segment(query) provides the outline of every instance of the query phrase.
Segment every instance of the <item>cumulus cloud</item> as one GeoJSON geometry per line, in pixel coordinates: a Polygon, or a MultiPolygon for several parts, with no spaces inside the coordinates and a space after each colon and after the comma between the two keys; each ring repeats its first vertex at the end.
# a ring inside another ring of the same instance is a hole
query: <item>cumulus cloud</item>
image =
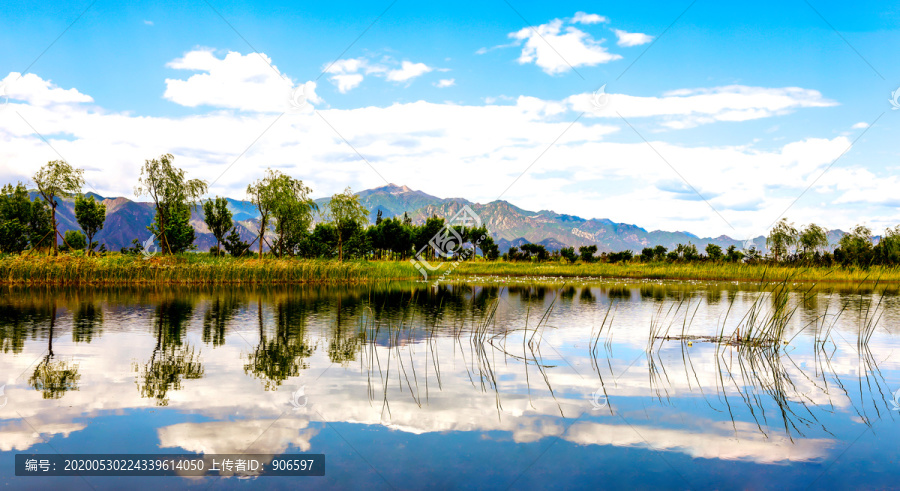
{"type": "Polygon", "coordinates": [[[63,89],[55,85],[49,80],[45,80],[34,74],[29,73],[23,76],[17,72],[12,72],[0,81],[0,98],[2,102],[11,101],[22,101],[31,105],[42,106],[47,106],[55,104],[67,104],[93,102],[91,97],[81,93],[75,89],[63,89]]]}
{"type": "Polygon", "coordinates": [[[619,55],[611,53],[602,45],[604,40],[596,40],[589,34],[573,26],[564,26],[564,19],[554,19],[548,23],[533,27],[527,27],[508,35],[522,44],[521,54],[517,61],[521,64],[534,63],[547,73],[552,75],[568,72],[572,67],[585,66],[593,66],[623,58],[619,55]]]}
{"type": "Polygon", "coordinates": [[[455,79],[451,78],[452,79],[442,79],[435,83],[434,85],[439,88],[445,88],[450,87],[455,85],[455,79]]]}
{"type": "Polygon", "coordinates": [[[641,45],[649,43],[652,41],[653,37],[643,33],[630,33],[626,31],[617,29],[612,29],[618,38],[617,45],[624,47],[629,47],[641,45]]]}
{"type": "MultiPolygon", "coordinates": [[[[204,72],[193,75],[186,79],[166,79],[165,98],[180,105],[189,107],[208,106],[255,112],[283,112],[289,109],[293,93],[297,88],[293,82],[279,71],[265,54],[229,52],[220,60],[211,49],[200,49],[191,51],[167,64],[170,69],[204,72]]],[[[311,81],[302,84],[306,100],[314,104],[323,102],[315,93],[316,83],[311,81]]]]}
{"type": "Polygon", "coordinates": [[[851,126],[852,129],[864,129],[869,127],[869,124],[866,122],[859,122],[851,126]]]}

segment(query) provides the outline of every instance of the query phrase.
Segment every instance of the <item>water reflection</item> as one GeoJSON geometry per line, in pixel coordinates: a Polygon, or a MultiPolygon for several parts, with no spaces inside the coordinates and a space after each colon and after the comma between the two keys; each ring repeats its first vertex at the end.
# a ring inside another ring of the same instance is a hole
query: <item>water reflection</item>
{"type": "Polygon", "coordinates": [[[135,365],[134,370],[137,374],[136,382],[142,397],[154,400],[157,406],[167,406],[169,401],[168,392],[182,389],[182,381],[203,378],[204,370],[200,360],[200,353],[184,341],[187,324],[193,312],[193,306],[191,302],[181,299],[164,299],[157,305],[152,324],[156,339],[156,343],[149,360],[145,363],[135,365]]]}
{"type": "MultiPolygon", "coordinates": [[[[154,434],[132,438],[124,448],[133,453],[160,448],[212,453],[321,451],[363,474],[371,471],[359,454],[389,476],[410,472],[392,464],[380,441],[415,445],[415,438],[432,434],[431,445],[453,447],[468,434],[478,434],[483,442],[466,450],[495,460],[512,477],[533,458],[521,456],[532,442],[548,445],[566,459],[616,459],[618,467],[638,473],[642,461],[625,459],[634,449],[690,459],[692,470],[720,476],[716,461],[762,465],[805,462],[821,467],[837,457],[848,464],[872,461],[873,444],[886,463],[898,452],[888,444],[898,436],[891,401],[900,381],[893,351],[897,348],[898,297],[881,289],[791,288],[783,292],[725,283],[597,282],[538,282],[480,279],[437,286],[403,283],[377,286],[204,289],[7,290],[0,298],[1,373],[7,376],[8,407],[0,408],[0,451],[45,451],[43,440],[74,452],[104,451],[96,422],[108,418],[149,421],[154,434]],[[290,394],[302,386],[309,397],[309,407],[291,407],[290,394]],[[851,445],[864,430],[879,436],[862,451],[851,445]],[[776,328],[780,342],[761,342],[761,335],[776,328]],[[602,407],[590,396],[603,393],[602,407]]],[[[817,475],[811,467],[765,468],[773,483],[817,475]]],[[[427,455],[401,453],[403,460],[429,464],[427,455]]],[[[552,483],[547,475],[535,478],[534,485],[552,483]]],[[[890,482],[870,479],[865,483],[883,487],[890,482]]]]}
{"type": "Polygon", "coordinates": [[[268,333],[264,321],[264,315],[261,299],[256,303],[259,323],[259,340],[254,350],[248,357],[248,362],[244,367],[245,373],[252,374],[263,381],[265,390],[274,390],[288,378],[299,376],[300,370],[310,367],[305,360],[313,354],[314,348],[308,341],[306,333],[307,312],[301,300],[282,299],[275,304],[275,321],[274,332],[268,333]]]}

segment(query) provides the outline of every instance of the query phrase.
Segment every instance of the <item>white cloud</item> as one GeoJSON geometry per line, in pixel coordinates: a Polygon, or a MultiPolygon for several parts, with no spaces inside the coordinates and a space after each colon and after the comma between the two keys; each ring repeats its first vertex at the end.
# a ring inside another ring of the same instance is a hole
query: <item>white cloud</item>
{"type": "Polygon", "coordinates": [[[325,73],[341,74],[352,73],[356,73],[361,69],[366,67],[368,61],[364,58],[358,58],[354,59],[341,59],[334,62],[325,68],[325,73]]]}
{"type": "Polygon", "coordinates": [[[403,61],[399,68],[393,69],[389,65],[393,61],[385,57],[382,62],[373,62],[365,58],[360,58],[339,60],[325,67],[325,73],[333,74],[328,78],[337,86],[340,93],[345,93],[359,86],[364,79],[364,74],[382,77],[389,81],[398,82],[408,82],[426,73],[430,72],[435,69],[423,63],[415,63],[408,61],[403,61]]]}
{"type": "Polygon", "coordinates": [[[30,73],[23,76],[17,72],[10,72],[0,83],[0,96],[5,101],[7,97],[12,101],[23,101],[31,105],[44,106],[56,104],[67,104],[93,102],[91,97],[81,93],[75,89],[61,89],[49,80],[44,80],[34,74],[30,73]]]}
{"type": "Polygon", "coordinates": [[[401,68],[389,71],[386,77],[388,81],[405,82],[420,76],[433,70],[434,69],[423,63],[414,63],[407,61],[402,61],[401,68]]]}
{"type": "Polygon", "coordinates": [[[617,44],[623,47],[629,47],[641,45],[649,43],[652,41],[653,37],[643,33],[630,33],[623,30],[613,29],[618,39],[617,44]]]}
{"type": "Polygon", "coordinates": [[[685,89],[667,92],[661,97],[646,97],[609,93],[606,105],[599,109],[594,106],[594,94],[588,93],[573,95],[566,99],[573,110],[586,113],[588,117],[618,118],[623,117],[662,117],[662,126],[671,129],[683,129],[720,121],[743,121],[783,115],[800,108],[827,107],[838,105],[834,101],[824,98],[819,91],[794,87],[770,88],[733,85],[713,88],[685,89]]]}
{"type": "Polygon", "coordinates": [[[442,79],[435,83],[434,84],[436,87],[441,88],[445,88],[450,87],[455,85],[455,79],[451,78],[452,79],[442,79]]]}
{"type": "MultiPolygon", "coordinates": [[[[687,229],[700,235],[758,235],[851,143],[847,137],[808,138],[763,150],[750,144],[721,146],[687,146],[651,140],[653,147],[737,228],[733,231],[706,206],[646,143],[625,138],[626,143],[614,141],[623,130],[619,118],[584,118],[571,125],[575,112],[590,101],[587,93],[554,102],[522,95],[510,103],[478,105],[438,104],[423,101],[346,109],[321,109],[322,118],[306,113],[284,115],[273,126],[274,114],[207,110],[183,117],[152,117],[110,112],[90,105],[91,98],[73,89],[58,88],[34,75],[26,86],[34,89],[9,102],[14,111],[0,111],[0,176],[5,182],[27,181],[41,163],[59,157],[16,113],[20,114],[72,164],[89,168],[85,177],[101,195],[130,197],[142,161],[170,151],[189,176],[214,182],[210,193],[242,199],[247,183],[274,165],[310,184],[317,197],[332,194],[349,185],[357,191],[385,184],[335,132],[334,128],[388,180],[441,196],[462,196],[482,203],[493,200],[531,164],[535,163],[502,198],[530,210],[548,209],[588,217],[604,217],[653,229],[687,229]],[[46,96],[82,102],[48,105],[42,102],[46,96]],[[257,141],[226,173],[222,173],[253,141],[257,141]],[[682,225],[685,216],[695,220],[682,225]],[[422,161],[430,163],[423,173],[422,161]]],[[[628,118],[658,118],[671,127],[772,116],[804,108],[834,105],[815,91],[796,88],[724,87],[673,91],[656,98],[611,94],[610,104],[628,118]]],[[[887,206],[899,183],[854,166],[845,158],[840,169],[831,169],[807,194],[816,206],[798,202],[788,216],[802,224],[812,220],[829,227],[849,227],[863,214],[874,224],[900,220],[896,206],[887,206]],[[844,203],[823,211],[818,202],[844,203]]],[[[201,55],[180,59],[176,65],[209,67],[215,60],[201,55]]]]}
{"type": "Polygon", "coordinates": [[[609,19],[603,16],[596,14],[588,14],[584,12],[577,12],[571,20],[572,23],[591,24],[604,23],[609,22],[609,19]]]}
{"type": "Polygon", "coordinates": [[[337,86],[339,93],[345,93],[359,86],[364,79],[364,75],[360,71],[368,68],[368,61],[364,58],[357,58],[355,59],[344,59],[338,60],[325,67],[324,72],[332,75],[328,78],[337,86]]]}
{"type": "Polygon", "coordinates": [[[348,74],[346,75],[335,75],[330,78],[336,85],[340,93],[346,93],[360,85],[364,78],[363,74],[348,74]]]}
{"type": "Polygon", "coordinates": [[[866,122],[859,122],[851,126],[852,129],[864,129],[869,127],[869,124],[866,122]]]}
{"type": "Polygon", "coordinates": [[[620,55],[610,53],[602,44],[603,40],[598,41],[593,39],[590,34],[571,26],[563,27],[563,19],[554,19],[548,23],[533,27],[526,27],[508,36],[523,43],[521,54],[517,61],[521,64],[533,63],[540,67],[548,74],[558,74],[568,72],[572,67],[585,66],[592,66],[620,59],[620,55]]]}
{"type": "MultiPolygon", "coordinates": [[[[187,53],[182,57],[168,63],[167,67],[179,70],[189,70],[203,72],[190,76],[187,80],[173,79],[165,79],[166,89],[164,96],[168,100],[187,107],[209,106],[255,112],[283,112],[289,109],[292,95],[295,89],[294,83],[278,71],[269,58],[264,54],[251,53],[246,55],[236,52],[228,52],[223,59],[219,59],[210,49],[199,49],[187,53]]],[[[323,102],[315,93],[316,83],[311,81],[303,84],[307,101],[313,103],[323,102]]]]}
{"type": "Polygon", "coordinates": [[[149,20],[144,20],[143,22],[145,25],[152,26],[154,25],[154,22],[149,20]]]}

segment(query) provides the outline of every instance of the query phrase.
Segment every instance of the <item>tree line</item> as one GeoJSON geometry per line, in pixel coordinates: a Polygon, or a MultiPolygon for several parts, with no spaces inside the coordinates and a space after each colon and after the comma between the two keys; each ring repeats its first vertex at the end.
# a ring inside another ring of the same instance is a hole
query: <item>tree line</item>
{"type": "MultiPolygon", "coordinates": [[[[248,185],[247,194],[259,214],[259,229],[249,243],[242,238],[225,197],[201,200],[209,186],[200,179],[188,179],[184,170],[174,166],[174,157],[169,153],[155,159],[145,160],[134,195],[148,197],[155,211],[153,220],[148,227],[163,254],[175,254],[196,250],[196,232],[190,221],[192,208],[201,207],[203,219],[217,243],[209,251],[216,255],[228,254],[235,256],[271,254],[280,257],[335,258],[341,261],[349,258],[407,259],[419,252],[432,259],[437,256],[427,245],[445,226],[445,219],[433,216],[420,225],[414,225],[408,215],[384,219],[380,210],[374,224],[370,224],[370,213],[349,188],[332,196],[328,203],[320,208],[310,197],[312,190],[299,180],[276,170],[268,169],[263,177],[248,185]]],[[[107,210],[103,203],[82,195],[83,170],[74,168],[65,161],[50,161],[33,176],[39,195],[32,202],[24,183],[4,185],[0,199],[0,252],[9,253],[45,250],[50,254],[57,254],[61,250],[83,250],[90,254],[106,252],[105,245],[99,245],[92,239],[104,226],[107,210]],[[56,214],[59,199],[74,198],[76,220],[83,231],[70,230],[61,235],[56,214]],[[57,237],[64,245],[59,247],[57,237]]],[[[499,258],[499,250],[485,227],[453,226],[453,231],[466,243],[472,243],[488,259],[499,258]]],[[[122,253],[139,254],[146,246],[136,237],[130,247],[121,248],[122,253]]]]}
{"type": "MultiPolygon", "coordinates": [[[[279,257],[338,258],[408,259],[420,253],[432,260],[439,256],[428,244],[448,225],[443,218],[433,216],[416,226],[406,212],[402,217],[383,218],[380,210],[373,225],[369,221],[370,213],[349,188],[334,195],[321,209],[310,196],[312,190],[300,180],[270,168],[263,177],[247,186],[247,194],[259,214],[259,229],[250,243],[243,240],[225,197],[202,200],[209,186],[200,179],[188,179],[184,170],[175,167],[172,154],[144,161],[134,195],[149,197],[155,212],[152,223],[147,227],[159,243],[162,254],[175,254],[195,250],[196,233],[190,222],[191,210],[200,205],[205,223],[217,241],[209,253],[239,256],[268,253],[279,257]]],[[[708,243],[702,255],[693,244],[679,244],[670,252],[665,246],[645,247],[638,255],[629,250],[597,254],[598,246],[567,247],[553,252],[538,244],[515,245],[502,255],[486,227],[451,226],[455,234],[487,260],[580,262],[770,262],[811,265],[900,265],[900,225],[887,229],[876,243],[869,228],[860,224],[841,238],[832,253],[826,249],[829,245],[825,229],[813,223],[799,230],[784,217],[772,229],[766,239],[768,255],[751,246],[747,251],[708,243]]],[[[62,250],[83,250],[88,254],[107,252],[105,246],[93,240],[105,224],[106,206],[92,197],[82,196],[83,172],[62,160],[49,161],[33,177],[39,195],[32,201],[24,183],[4,185],[0,194],[0,253],[21,253],[27,250],[45,250],[52,255],[62,250]],[[57,208],[59,199],[74,199],[74,215],[82,231],[70,230],[63,235],[58,231],[57,208]]],[[[120,252],[138,254],[145,248],[138,238],[120,252]]]]}

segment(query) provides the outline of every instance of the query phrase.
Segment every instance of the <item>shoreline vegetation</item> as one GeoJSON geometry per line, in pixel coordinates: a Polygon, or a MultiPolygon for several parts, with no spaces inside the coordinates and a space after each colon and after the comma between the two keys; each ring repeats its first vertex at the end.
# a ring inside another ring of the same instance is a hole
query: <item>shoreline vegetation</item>
{"type": "MultiPolygon", "coordinates": [[[[110,253],[91,257],[78,253],[55,256],[19,255],[0,255],[0,285],[139,285],[143,284],[194,285],[337,284],[346,284],[385,281],[414,281],[425,279],[410,261],[377,260],[355,260],[280,258],[266,255],[261,259],[254,255],[246,257],[216,256],[205,253],[190,253],[154,256],[146,259],[140,255],[110,253]]],[[[589,263],[484,261],[476,259],[459,263],[450,261],[428,278],[429,283],[441,279],[452,281],[472,276],[562,278],[582,278],[715,281],[822,283],[847,283],[893,285],[900,287],[900,268],[880,266],[866,268],[833,266],[829,267],[814,266],[804,267],[759,263],[755,264],[719,262],[687,263],[589,263]],[[455,267],[451,274],[441,277],[450,267],[455,267]]]]}
{"type": "Polygon", "coordinates": [[[799,230],[784,217],[772,227],[766,239],[767,254],[751,246],[741,251],[733,244],[724,249],[709,242],[702,253],[694,243],[679,244],[671,251],[662,245],[644,247],[639,254],[632,251],[601,252],[596,244],[552,250],[541,244],[523,243],[502,253],[487,225],[466,204],[449,220],[433,214],[415,223],[408,213],[383,219],[380,208],[374,218],[349,187],[319,205],[310,197],[312,192],[302,181],[272,169],[247,187],[247,193],[258,214],[258,221],[236,222],[226,198],[205,199],[209,185],[200,179],[187,179],[185,171],[174,166],[174,155],[168,154],[144,162],[134,194],[150,197],[155,213],[147,229],[152,235],[142,243],[136,239],[116,253],[94,240],[106,224],[106,205],[82,194],[84,169],[76,169],[63,160],[50,161],[33,176],[39,195],[33,201],[23,183],[5,185],[0,192],[0,284],[39,285],[137,285],[144,284],[193,285],[340,284],[423,279],[432,282],[468,276],[559,278],[621,278],[655,280],[900,284],[900,226],[889,228],[879,238],[861,224],[830,245],[825,229],[813,223],[799,230]],[[216,239],[208,253],[197,251],[197,224],[192,222],[192,209],[201,206],[204,225],[216,239]],[[65,200],[74,200],[74,215],[80,229],[61,232],[57,208],[65,200]],[[239,233],[238,226],[252,235],[248,244],[239,233]]]}

